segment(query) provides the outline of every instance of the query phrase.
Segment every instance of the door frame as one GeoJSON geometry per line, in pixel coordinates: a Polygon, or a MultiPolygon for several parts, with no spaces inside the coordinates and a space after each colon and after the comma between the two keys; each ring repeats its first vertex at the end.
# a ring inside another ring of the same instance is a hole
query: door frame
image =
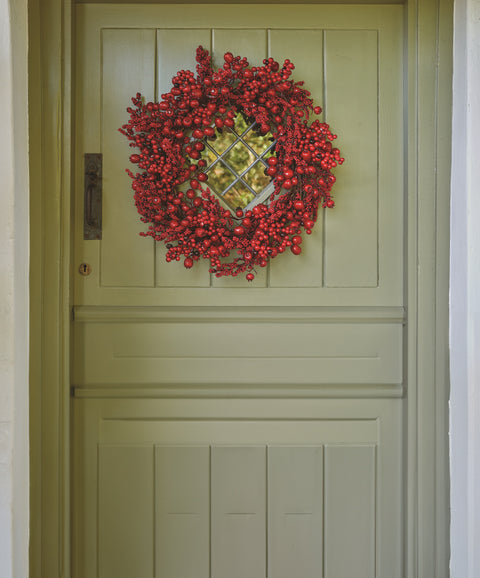
{"type": "MultiPolygon", "coordinates": [[[[405,7],[406,100],[408,107],[406,118],[406,254],[409,263],[416,263],[415,274],[406,279],[407,324],[405,358],[405,463],[407,467],[405,505],[405,567],[408,578],[446,577],[449,573],[449,492],[448,403],[449,392],[448,325],[449,255],[453,0],[407,0],[405,7]]],[[[71,222],[73,103],[74,0],[29,0],[29,93],[31,265],[30,362],[30,415],[31,479],[30,578],[68,578],[70,574],[70,435],[71,272],[75,269],[72,259],[71,222]]]]}

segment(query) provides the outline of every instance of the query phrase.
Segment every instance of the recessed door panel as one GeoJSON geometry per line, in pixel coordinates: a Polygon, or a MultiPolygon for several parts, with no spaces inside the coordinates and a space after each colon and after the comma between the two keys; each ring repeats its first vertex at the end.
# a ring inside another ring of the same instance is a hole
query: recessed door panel
{"type": "Polygon", "coordinates": [[[401,400],[358,400],[308,399],[292,404],[292,400],[209,400],[208,404],[189,399],[115,399],[114,391],[109,398],[76,400],[75,420],[87,427],[80,435],[76,480],[83,490],[76,494],[76,522],[74,546],[77,563],[75,576],[97,576],[92,569],[98,564],[100,577],[134,577],[136,572],[142,576],[191,578],[232,577],[289,578],[294,575],[310,578],[321,576],[403,577],[401,566],[402,520],[397,514],[401,501],[401,465],[395,448],[401,425],[401,400]]]}
{"type": "Polygon", "coordinates": [[[78,180],[76,261],[90,263],[93,273],[87,277],[75,276],[75,304],[134,305],[185,305],[193,302],[199,305],[285,305],[293,302],[308,305],[402,305],[403,262],[403,141],[401,96],[403,92],[401,6],[378,7],[310,6],[293,15],[287,6],[255,8],[255,17],[247,24],[223,7],[206,7],[201,18],[194,18],[195,10],[186,10],[181,23],[171,6],[137,6],[132,13],[129,6],[78,6],[80,42],[89,45],[79,53],[79,73],[77,150],[78,154],[78,180]],[[334,188],[336,208],[321,211],[311,236],[304,235],[301,257],[286,253],[271,261],[267,268],[258,268],[254,282],[249,284],[243,276],[216,279],[208,274],[209,262],[201,262],[186,272],[181,263],[166,263],[164,245],[138,235],[148,227],[137,216],[126,168],[130,167],[128,145],[116,129],[126,122],[130,98],[139,90],[148,99],[158,98],[171,88],[171,79],[178,69],[195,69],[195,49],[200,44],[212,51],[214,65],[222,67],[224,51],[246,56],[252,65],[261,64],[264,58],[272,56],[281,62],[287,57],[296,64],[293,79],[304,81],[315,102],[323,107],[321,118],[330,124],[346,162],[336,169],[337,181],[334,188]],[[82,152],[102,152],[104,159],[104,228],[102,241],[83,241],[80,233],[83,216],[82,189],[82,152]]]}

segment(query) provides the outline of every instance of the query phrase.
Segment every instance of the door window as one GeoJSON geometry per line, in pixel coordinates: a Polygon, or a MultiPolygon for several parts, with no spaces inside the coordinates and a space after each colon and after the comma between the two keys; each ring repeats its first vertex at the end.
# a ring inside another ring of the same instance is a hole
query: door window
{"type": "Polygon", "coordinates": [[[205,148],[203,157],[207,163],[206,173],[208,177],[208,185],[215,194],[224,200],[228,207],[233,211],[239,208],[248,210],[257,204],[266,201],[274,189],[271,177],[266,174],[267,165],[267,159],[274,154],[275,141],[270,132],[266,134],[260,133],[258,123],[248,121],[239,113],[235,119],[234,127],[217,128],[213,137],[205,139],[205,148]]]}

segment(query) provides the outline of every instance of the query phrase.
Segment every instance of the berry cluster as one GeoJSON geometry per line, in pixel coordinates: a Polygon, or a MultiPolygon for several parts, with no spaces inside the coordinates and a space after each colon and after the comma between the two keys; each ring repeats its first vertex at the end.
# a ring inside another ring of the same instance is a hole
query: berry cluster
{"type": "Polygon", "coordinates": [[[136,206],[143,222],[150,224],[148,231],[141,234],[167,243],[166,261],[183,261],[185,267],[190,268],[201,258],[210,259],[210,271],[218,277],[245,273],[248,280],[253,280],[256,267],[265,267],[268,261],[289,248],[295,256],[301,254],[302,228],[309,235],[317,218],[318,206],[334,207],[331,191],[335,178],[330,170],[344,160],[331,142],[336,138],[327,124],[315,120],[308,124],[310,112],[321,113],[320,107],[314,107],[308,91],[302,88],[303,82],[293,82],[290,78],[294,65],[286,59],[282,67],[271,58],[264,60],[262,67],[250,67],[246,59],[227,52],[224,56],[224,68],[214,71],[209,52],[199,47],[196,54],[197,74],[181,69],[173,79],[173,88],[157,103],[144,103],[139,92],[132,100],[134,108],[129,107],[130,120],[119,129],[139,151],[129,158],[142,172],[132,173],[129,169],[136,206]],[[202,157],[205,139],[215,140],[217,132],[234,127],[236,114],[241,114],[250,122],[256,122],[259,134],[271,133],[275,141],[275,154],[269,158],[266,173],[273,179],[274,191],[267,202],[259,204],[247,211],[237,208],[235,215],[223,207],[207,185],[206,161],[202,157]]]}

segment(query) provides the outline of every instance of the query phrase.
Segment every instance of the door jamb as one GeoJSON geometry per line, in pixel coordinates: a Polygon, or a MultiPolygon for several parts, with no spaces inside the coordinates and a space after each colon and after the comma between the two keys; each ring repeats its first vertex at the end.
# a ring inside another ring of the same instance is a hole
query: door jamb
{"type": "Polygon", "coordinates": [[[70,574],[70,413],[70,324],[71,208],[70,204],[71,178],[71,122],[72,100],[71,84],[73,33],[72,18],[73,0],[28,0],[29,44],[29,67],[30,217],[30,446],[30,578],[68,578],[70,574]]]}
{"type": "MultiPolygon", "coordinates": [[[[407,279],[408,344],[405,377],[407,385],[406,412],[406,455],[407,473],[405,536],[405,567],[408,578],[447,577],[449,563],[448,354],[449,218],[451,135],[453,0],[408,0],[405,11],[408,114],[407,123],[407,258],[410,263],[417,263],[416,274],[407,279]]],[[[70,393],[71,257],[72,123],[73,96],[72,82],[74,34],[73,21],[74,0],[29,0],[29,100],[31,240],[30,419],[31,477],[31,518],[30,578],[70,578],[70,393]]]]}

